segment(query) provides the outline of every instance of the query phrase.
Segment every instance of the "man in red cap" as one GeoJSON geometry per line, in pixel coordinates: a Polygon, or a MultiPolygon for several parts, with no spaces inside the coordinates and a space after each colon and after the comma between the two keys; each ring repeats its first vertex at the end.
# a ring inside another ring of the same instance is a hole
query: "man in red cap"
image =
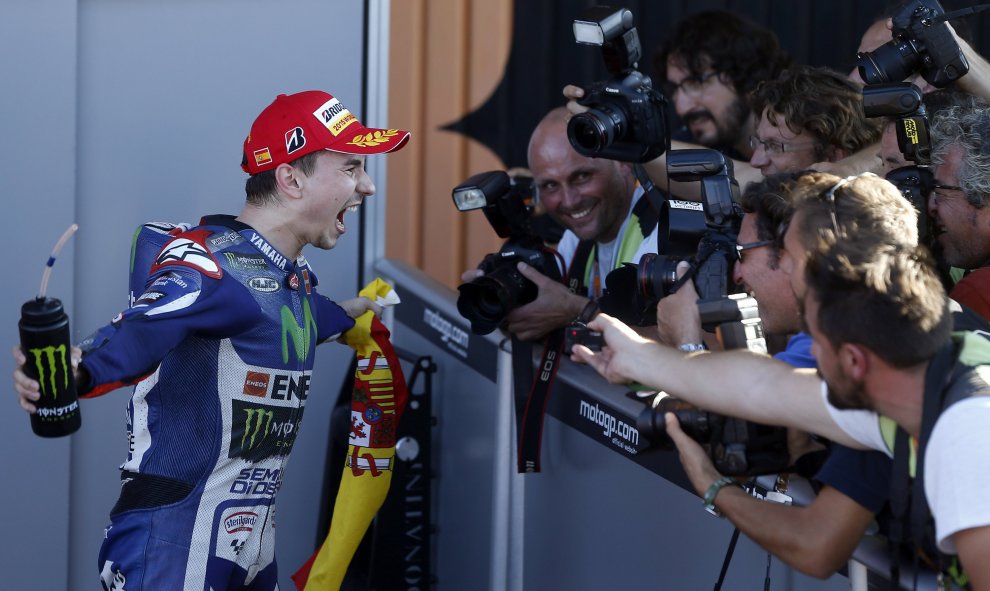
{"type": "MultiPolygon", "coordinates": [[[[345,231],[344,214],[355,209],[376,190],[365,170],[366,155],[395,151],[410,138],[406,130],[365,128],[334,96],[315,90],[280,96],[257,117],[244,144],[242,167],[248,174],[246,203],[238,216],[207,216],[195,227],[148,224],[139,233],[134,252],[135,272],[143,280],[132,306],[81,344],[82,358],[77,367],[78,394],[91,398],[127,384],[137,384],[128,407],[128,455],[122,467],[121,495],[112,511],[98,561],[103,589],[194,589],[271,591],[278,588],[274,549],[274,502],[306,403],[315,353],[313,345],[333,339],[353,326],[354,318],[377,305],[362,297],[337,304],[317,293],[317,277],[301,255],[306,244],[330,250],[345,231]]],[[[15,371],[15,387],[25,410],[34,413],[39,386],[19,369],[15,371]]],[[[15,350],[18,367],[25,357],[15,350]]]]}

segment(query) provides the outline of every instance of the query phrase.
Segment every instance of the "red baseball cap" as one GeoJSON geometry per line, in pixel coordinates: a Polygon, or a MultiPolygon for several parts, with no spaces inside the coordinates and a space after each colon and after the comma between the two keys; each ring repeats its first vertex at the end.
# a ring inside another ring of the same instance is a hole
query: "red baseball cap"
{"type": "Polygon", "coordinates": [[[329,150],[343,153],[365,155],[391,152],[399,149],[407,143],[410,133],[404,130],[367,128],[333,96],[325,92],[312,90],[289,95],[281,94],[256,118],[244,143],[243,170],[253,175],[276,167],[318,150],[329,150]]]}

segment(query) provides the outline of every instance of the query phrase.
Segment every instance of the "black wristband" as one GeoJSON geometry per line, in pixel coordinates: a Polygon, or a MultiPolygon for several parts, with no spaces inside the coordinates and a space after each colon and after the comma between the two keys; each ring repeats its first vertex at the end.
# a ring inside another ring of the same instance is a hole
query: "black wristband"
{"type": "Polygon", "coordinates": [[[576,319],[576,321],[586,325],[597,315],[600,309],[597,303],[593,300],[589,300],[576,319]]]}

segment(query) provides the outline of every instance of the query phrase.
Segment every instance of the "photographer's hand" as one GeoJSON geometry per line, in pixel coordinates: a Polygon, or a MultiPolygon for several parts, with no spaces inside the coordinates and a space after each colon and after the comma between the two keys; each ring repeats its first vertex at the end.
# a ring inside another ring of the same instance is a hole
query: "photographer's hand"
{"type": "Polygon", "coordinates": [[[879,143],[869,145],[841,159],[833,161],[823,161],[811,164],[809,168],[816,171],[829,173],[840,177],[853,176],[866,172],[872,172],[876,174],[882,174],[883,161],[879,157],[879,143]]]}
{"type": "Polygon", "coordinates": [[[470,269],[463,272],[460,277],[462,283],[468,283],[480,277],[484,276],[485,272],[480,269],[470,269]]]}
{"type": "MultiPolygon", "coordinates": [[[[675,347],[684,344],[702,343],[703,338],[701,321],[697,303],[699,297],[692,281],[687,281],[674,293],[660,299],[657,305],[657,332],[660,342],[675,347]]],[[[691,266],[686,261],[678,263],[676,272],[679,280],[691,266]]]]}
{"type": "Polygon", "coordinates": [[[570,292],[564,285],[547,277],[521,261],[517,266],[521,274],[534,283],[538,289],[538,294],[535,300],[510,312],[506,318],[508,323],[507,330],[523,341],[538,339],[554,329],[566,326],[577,317],[588,303],[588,299],[570,292]]]}
{"type": "Polygon", "coordinates": [[[722,476],[715,468],[708,455],[700,444],[683,432],[676,416],[672,413],[665,413],[666,432],[677,447],[681,463],[689,479],[699,495],[703,495],[713,483],[722,476]]]}
{"type": "Polygon", "coordinates": [[[963,54],[970,66],[969,72],[957,80],[957,86],[963,90],[990,101],[990,63],[982,56],[965,40],[959,37],[950,23],[946,23],[955,40],[958,44],[963,54]]]}
{"type": "Polygon", "coordinates": [[[597,354],[581,344],[573,348],[571,359],[576,362],[588,364],[611,383],[626,384],[635,381],[644,381],[645,374],[639,372],[650,365],[651,352],[662,345],[638,335],[634,330],[620,321],[601,312],[587,326],[593,330],[601,332],[605,346],[597,354]]]}
{"type": "Polygon", "coordinates": [[[582,113],[588,110],[588,107],[580,104],[576,101],[584,97],[584,90],[582,87],[574,85],[566,85],[563,90],[564,97],[568,99],[567,108],[572,115],[582,113]]]}

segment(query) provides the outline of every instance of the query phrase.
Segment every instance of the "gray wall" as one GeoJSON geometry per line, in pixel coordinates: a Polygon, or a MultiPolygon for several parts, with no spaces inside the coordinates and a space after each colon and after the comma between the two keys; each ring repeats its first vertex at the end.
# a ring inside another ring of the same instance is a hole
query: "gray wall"
{"type": "MultiPolygon", "coordinates": [[[[206,213],[236,213],[243,201],[244,173],[239,169],[241,144],[254,117],[280,93],[316,88],[330,90],[361,118],[364,2],[300,0],[275,3],[252,0],[137,2],[129,0],[3,0],[0,21],[0,137],[4,138],[0,168],[5,206],[0,222],[5,262],[2,339],[8,348],[17,342],[16,321],[20,304],[35,294],[48,253],[61,232],[74,220],[81,228],[57,262],[49,293],[66,303],[77,341],[126,306],[126,276],[130,237],[136,225],[149,220],[194,221],[206,213]]],[[[98,585],[96,559],[108,513],[119,490],[117,468],[126,453],[124,414],[128,391],[123,389],[82,404],[83,428],[72,437],[48,442],[32,435],[27,416],[16,406],[8,378],[0,421],[0,462],[7,477],[0,498],[0,520],[6,533],[0,560],[4,589],[91,589],[98,585]]],[[[336,344],[322,347],[306,416],[279,500],[279,560],[284,590],[293,588],[287,576],[313,551],[327,437],[326,420],[350,360],[350,350],[336,344]]],[[[359,232],[356,223],[334,251],[306,253],[321,278],[320,289],[334,299],[349,297],[357,291],[359,232]]],[[[10,376],[13,365],[9,354],[0,355],[0,376],[10,376]]]]}

